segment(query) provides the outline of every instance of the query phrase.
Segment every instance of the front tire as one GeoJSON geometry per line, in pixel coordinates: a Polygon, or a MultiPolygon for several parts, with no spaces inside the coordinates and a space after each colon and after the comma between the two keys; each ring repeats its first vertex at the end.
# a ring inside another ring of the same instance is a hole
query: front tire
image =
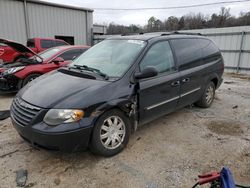
{"type": "Polygon", "coordinates": [[[196,105],[203,108],[207,108],[210,107],[213,102],[215,94],[215,86],[213,82],[210,82],[206,87],[204,91],[204,92],[201,97],[195,104],[196,105]]]}
{"type": "Polygon", "coordinates": [[[103,113],[97,121],[93,129],[93,132],[91,140],[90,147],[91,151],[96,154],[108,157],[115,155],[122,151],[128,143],[131,130],[131,124],[128,118],[122,111],[115,109],[103,113]]]}

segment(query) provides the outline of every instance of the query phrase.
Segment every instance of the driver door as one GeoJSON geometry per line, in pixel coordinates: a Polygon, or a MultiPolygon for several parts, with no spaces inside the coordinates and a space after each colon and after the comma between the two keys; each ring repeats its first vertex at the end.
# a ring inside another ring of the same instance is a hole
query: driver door
{"type": "Polygon", "coordinates": [[[173,54],[170,45],[168,41],[161,41],[151,46],[144,58],[142,60],[139,66],[141,72],[145,67],[151,66],[156,68],[158,72],[158,76],[150,78],[139,80],[139,108],[140,124],[148,123],[150,121],[175,110],[179,99],[180,91],[180,75],[177,69],[175,64],[173,54]]]}

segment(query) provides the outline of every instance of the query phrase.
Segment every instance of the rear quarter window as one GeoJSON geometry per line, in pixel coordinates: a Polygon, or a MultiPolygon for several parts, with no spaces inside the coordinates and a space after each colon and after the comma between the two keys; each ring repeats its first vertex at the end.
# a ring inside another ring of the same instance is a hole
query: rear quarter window
{"type": "Polygon", "coordinates": [[[207,57],[217,53],[219,53],[219,48],[211,41],[207,39],[197,39],[199,42],[202,52],[203,57],[207,57]]]}
{"type": "Polygon", "coordinates": [[[184,65],[200,60],[202,56],[201,49],[199,43],[199,41],[195,38],[189,38],[187,39],[175,39],[171,40],[171,43],[174,49],[176,57],[177,63],[180,66],[184,65]]]}

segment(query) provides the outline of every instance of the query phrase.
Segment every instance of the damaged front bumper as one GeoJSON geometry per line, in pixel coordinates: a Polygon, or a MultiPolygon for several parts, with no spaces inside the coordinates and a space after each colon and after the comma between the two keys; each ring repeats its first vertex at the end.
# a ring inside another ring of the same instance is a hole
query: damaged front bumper
{"type": "Polygon", "coordinates": [[[15,77],[17,76],[11,75],[4,75],[0,73],[0,94],[14,93],[18,91],[18,88],[19,78],[15,77]]]}

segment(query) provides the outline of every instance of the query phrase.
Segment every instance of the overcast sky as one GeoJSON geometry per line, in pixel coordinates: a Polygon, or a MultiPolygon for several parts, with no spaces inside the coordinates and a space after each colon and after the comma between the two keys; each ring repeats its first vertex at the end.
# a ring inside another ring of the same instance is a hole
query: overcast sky
{"type": "MultiPolygon", "coordinates": [[[[200,12],[205,15],[209,15],[215,12],[217,13],[220,11],[220,7],[224,6],[231,9],[231,14],[237,16],[238,16],[240,12],[246,12],[250,11],[250,2],[220,5],[215,5],[203,7],[193,8],[180,9],[170,10],[154,10],[132,11],[112,11],[94,10],[94,23],[103,24],[103,23],[107,24],[111,22],[114,22],[118,24],[130,25],[131,24],[145,25],[150,17],[154,16],[162,20],[166,19],[170,16],[175,16],[179,17],[183,15],[187,14],[191,12],[196,13],[200,12]]],[[[159,7],[170,7],[174,6],[200,4],[217,2],[226,1],[232,1],[230,0],[191,0],[193,1],[185,0],[45,0],[51,2],[89,8],[128,8],[159,7]]]]}

